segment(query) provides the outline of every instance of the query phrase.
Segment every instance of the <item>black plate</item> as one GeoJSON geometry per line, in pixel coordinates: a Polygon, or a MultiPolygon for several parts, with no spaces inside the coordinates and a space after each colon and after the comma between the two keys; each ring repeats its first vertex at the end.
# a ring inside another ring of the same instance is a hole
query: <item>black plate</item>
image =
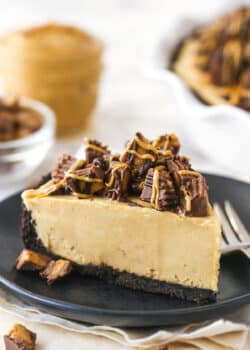
{"type": "MultiPolygon", "coordinates": [[[[97,324],[105,324],[117,326],[129,326],[133,327],[181,324],[205,320],[220,316],[250,302],[250,262],[241,252],[222,257],[219,287],[220,291],[217,302],[209,305],[199,306],[189,302],[183,302],[169,298],[163,295],[140,292],[108,284],[94,278],[87,278],[74,274],[64,281],[54,286],[49,287],[33,273],[16,272],[14,268],[15,259],[23,247],[19,236],[20,224],[20,193],[0,203],[0,282],[10,291],[28,303],[34,305],[47,312],[70,319],[97,324]]],[[[210,197],[212,202],[216,200],[221,203],[227,198],[231,201],[239,213],[248,230],[250,230],[250,186],[245,183],[230,179],[212,175],[206,175],[210,190],[210,197]]]]}

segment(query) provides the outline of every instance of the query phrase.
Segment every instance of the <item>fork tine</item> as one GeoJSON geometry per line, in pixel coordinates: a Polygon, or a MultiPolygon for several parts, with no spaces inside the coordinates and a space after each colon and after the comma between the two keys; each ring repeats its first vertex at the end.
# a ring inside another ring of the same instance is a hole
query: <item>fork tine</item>
{"type": "Polygon", "coordinates": [[[239,243],[239,241],[236,237],[236,236],[229,223],[222,209],[218,203],[214,203],[214,210],[220,221],[223,229],[223,232],[229,245],[234,245],[239,243]]]}
{"type": "MultiPolygon", "coordinates": [[[[249,233],[242,222],[237,213],[230,202],[227,199],[224,204],[225,210],[231,224],[234,230],[237,234],[242,242],[246,242],[250,240],[250,236],[249,233]]],[[[250,259],[250,249],[249,247],[242,250],[245,255],[250,259]]]]}
{"type": "Polygon", "coordinates": [[[250,235],[247,230],[246,228],[240,219],[237,213],[230,202],[229,201],[225,201],[225,210],[229,220],[234,230],[237,234],[242,242],[249,241],[250,237],[250,235]]]}
{"type": "MultiPolygon", "coordinates": [[[[226,250],[228,247],[229,243],[226,238],[223,231],[222,230],[221,236],[222,240],[221,238],[221,246],[222,250],[226,250]]],[[[220,217],[218,215],[216,211],[216,208],[213,206],[214,211],[215,215],[220,222],[220,217]]]]}

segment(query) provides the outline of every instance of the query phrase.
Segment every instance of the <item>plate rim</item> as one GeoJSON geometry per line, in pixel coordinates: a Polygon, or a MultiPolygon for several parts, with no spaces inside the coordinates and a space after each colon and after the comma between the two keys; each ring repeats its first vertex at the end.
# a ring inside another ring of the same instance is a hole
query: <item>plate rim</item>
{"type": "Polygon", "coordinates": [[[63,310],[65,306],[69,310],[80,312],[85,311],[97,314],[105,314],[110,316],[115,315],[122,315],[123,317],[130,316],[145,316],[176,315],[180,316],[184,314],[188,314],[193,312],[198,313],[205,311],[214,311],[222,309],[229,304],[230,305],[240,306],[250,301],[250,292],[240,296],[235,297],[222,301],[218,305],[217,303],[213,303],[201,305],[196,305],[189,307],[175,309],[165,310],[149,310],[145,311],[141,310],[136,311],[132,310],[116,310],[93,307],[59,300],[44,296],[41,296],[17,285],[1,275],[0,276],[0,283],[9,290],[13,291],[16,294],[22,295],[23,297],[30,298],[34,301],[38,301],[40,303],[44,305],[51,306],[55,306],[63,310]]]}

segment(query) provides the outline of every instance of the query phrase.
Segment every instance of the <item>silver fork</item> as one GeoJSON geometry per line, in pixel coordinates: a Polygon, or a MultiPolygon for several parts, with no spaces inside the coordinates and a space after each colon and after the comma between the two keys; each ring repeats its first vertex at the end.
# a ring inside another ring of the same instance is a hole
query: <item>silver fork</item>
{"type": "Polygon", "coordinates": [[[224,204],[225,214],[221,207],[218,203],[214,203],[214,211],[220,222],[222,226],[222,242],[221,246],[223,254],[238,250],[242,250],[250,259],[250,235],[246,228],[240,219],[237,213],[229,201],[225,201],[224,204]]]}

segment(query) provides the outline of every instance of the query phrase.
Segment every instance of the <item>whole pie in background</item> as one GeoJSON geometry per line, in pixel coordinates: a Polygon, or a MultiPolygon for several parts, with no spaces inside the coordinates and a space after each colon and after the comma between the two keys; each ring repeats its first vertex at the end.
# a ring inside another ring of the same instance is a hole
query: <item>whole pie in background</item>
{"type": "Polygon", "coordinates": [[[230,14],[220,17],[212,23],[196,30],[182,41],[176,50],[172,64],[172,68],[188,85],[202,100],[208,104],[214,105],[227,104],[237,106],[247,111],[250,111],[250,8],[245,7],[241,7],[230,14]]]}

